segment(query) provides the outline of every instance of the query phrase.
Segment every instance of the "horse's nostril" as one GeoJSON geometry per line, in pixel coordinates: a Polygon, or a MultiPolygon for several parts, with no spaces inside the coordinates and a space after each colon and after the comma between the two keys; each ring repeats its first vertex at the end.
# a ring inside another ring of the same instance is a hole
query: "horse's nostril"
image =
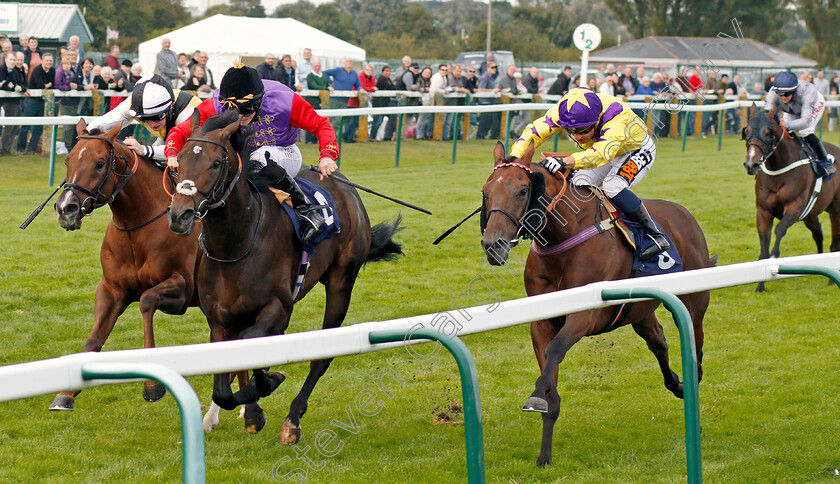
{"type": "Polygon", "coordinates": [[[191,222],[193,220],[194,216],[194,211],[192,210],[187,210],[182,213],[179,218],[179,222],[183,224],[187,224],[191,222]]]}
{"type": "Polygon", "coordinates": [[[61,213],[65,214],[66,215],[73,215],[79,212],[79,206],[76,204],[68,204],[60,208],[61,213]]]}

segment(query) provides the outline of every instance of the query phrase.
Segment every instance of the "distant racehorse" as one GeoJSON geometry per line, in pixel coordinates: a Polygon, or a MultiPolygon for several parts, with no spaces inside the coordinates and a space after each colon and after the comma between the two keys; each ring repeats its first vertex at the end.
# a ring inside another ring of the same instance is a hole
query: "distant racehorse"
{"type": "MultiPolygon", "coordinates": [[[[156,309],[171,314],[184,314],[194,297],[194,273],[199,253],[196,235],[182,239],[168,230],[166,214],[170,198],[163,189],[161,173],[150,160],[140,157],[115,139],[120,130],[118,126],[107,133],[88,134],[84,119],[75,126],[80,139],[66,158],[67,182],[55,206],[59,224],[67,230],[79,230],[83,218],[102,206],[109,205],[113,217],[106,230],[100,254],[102,277],[96,291],[94,307],[94,324],[82,351],[99,351],[112,331],[117,319],[132,302],[138,301],[144,327],[144,348],[154,347],[153,319],[156,309]]],[[[74,397],[80,392],[61,392],[50,406],[50,410],[74,410],[74,397]]],[[[163,397],[165,389],[157,383],[147,382],[142,392],[146,401],[155,401],[163,397]]]]}
{"type": "MultiPolygon", "coordinates": [[[[840,176],[835,176],[820,186],[818,196],[813,198],[817,178],[808,161],[808,155],[780,124],[775,110],[768,113],[757,111],[754,106],[750,112],[748,126],[742,129],[742,138],[746,141],[747,153],[744,165],[748,174],[756,176],[755,188],[757,213],[756,222],[760,244],[759,260],[780,256],[780,243],[788,228],[801,219],[811,232],[818,253],[822,253],[824,236],[818,216],[824,211],[828,211],[832,229],[830,251],[840,251],[840,176]],[[770,242],[774,219],[780,219],[775,228],[775,243],[770,251],[770,242]]],[[[840,148],[831,144],[824,143],[828,154],[840,159],[840,148]]],[[[764,292],[764,282],[757,285],[757,292],[764,292]]]]}
{"type": "MultiPolygon", "coordinates": [[[[545,216],[546,224],[535,239],[527,259],[524,274],[526,292],[530,296],[572,288],[595,282],[629,278],[634,254],[613,230],[592,233],[593,227],[603,227],[600,221],[609,219],[599,199],[589,194],[572,198],[567,192],[568,182],[563,178],[559,180],[541,165],[530,161],[535,151],[532,144],[521,159],[505,158],[504,146],[498,143],[494,152],[495,164],[493,172],[483,187],[484,205],[483,223],[487,225],[481,242],[490,264],[499,265],[506,263],[511,246],[517,242],[532,201],[540,196],[543,186],[545,198],[552,200],[547,209],[555,212],[545,216]],[[588,233],[593,236],[576,245],[588,233]]],[[[522,410],[542,412],[543,421],[542,446],[536,465],[542,466],[551,463],[553,430],[559,414],[560,397],[557,391],[558,367],[571,347],[585,336],[600,334],[628,324],[645,340],[658,361],[666,388],[679,398],[683,397],[683,384],[669,366],[668,348],[662,328],[654,313],[659,301],[638,302],[626,313],[613,307],[587,311],[531,323],[532,342],[541,371],[534,390],[522,410]]],[[[675,244],[682,259],[684,270],[705,268],[711,265],[704,235],[697,222],[684,207],[664,200],[645,200],[650,212],[675,244]]],[[[702,377],[703,319],[711,297],[709,291],[679,296],[690,312],[694,327],[699,377],[702,377]]]]}
{"type": "MultiPolygon", "coordinates": [[[[364,262],[391,259],[402,251],[391,238],[398,228],[399,219],[392,224],[382,223],[371,229],[367,213],[355,189],[332,179],[343,175],[336,173],[321,182],[311,171],[302,171],[300,176],[325,188],[333,198],[340,225],[340,232],[321,242],[311,257],[305,283],[295,298],[293,290],[302,254],[291,220],[272,194],[265,188],[258,189],[247,180],[248,149],[235,111],[228,111],[206,121],[201,128],[197,111],[192,119],[192,134],[178,155],[180,187],[172,200],[169,216],[170,228],[176,233],[190,235],[197,217],[202,219],[204,257],[197,274],[199,305],[207,318],[213,342],[282,334],[287,329],[295,301],[301,299],[320,281],[326,288],[326,303],[323,328],[333,328],[341,325],[348,309],[354,282],[364,262]]],[[[228,373],[214,376],[213,402],[226,410],[245,403],[245,418],[259,428],[265,424],[265,416],[257,404],[258,398],[267,396],[284,380],[284,375],[256,368],[248,385],[236,393],[231,392],[228,373]]],[[[292,403],[280,436],[282,443],[296,443],[301,437],[300,417],[306,412],[310,393],[333,360],[312,361],[304,386],[292,403]]]]}

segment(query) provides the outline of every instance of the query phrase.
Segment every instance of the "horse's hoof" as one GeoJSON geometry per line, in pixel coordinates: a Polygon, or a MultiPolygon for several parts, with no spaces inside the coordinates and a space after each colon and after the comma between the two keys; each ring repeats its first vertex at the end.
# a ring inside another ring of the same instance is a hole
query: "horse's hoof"
{"type": "Polygon", "coordinates": [[[153,385],[144,385],[143,390],[143,398],[148,402],[155,402],[161,399],[166,394],[166,390],[164,386],[160,384],[155,384],[153,385]]]}
{"type": "Polygon", "coordinates": [[[542,413],[548,413],[548,404],[546,400],[542,398],[531,396],[526,401],[522,408],[523,411],[537,412],[542,413]]]}
{"type": "Polygon", "coordinates": [[[286,379],[287,375],[283,372],[270,372],[266,371],[265,376],[268,381],[268,386],[262,384],[260,379],[254,378],[255,381],[257,392],[260,398],[263,398],[271,395],[279,386],[286,379]]]}
{"type": "Polygon", "coordinates": [[[257,434],[263,429],[266,423],[266,418],[262,409],[255,405],[250,405],[245,407],[244,423],[246,431],[250,434],[257,434]],[[257,408],[252,410],[252,406],[257,408]]]}
{"type": "Polygon", "coordinates": [[[293,425],[289,419],[287,418],[284,422],[279,439],[281,443],[289,445],[290,444],[295,444],[300,441],[301,437],[301,428],[298,424],[297,426],[293,425]]]}
{"type": "Polygon", "coordinates": [[[60,394],[55,397],[48,410],[55,411],[73,411],[75,408],[75,401],[74,397],[60,394]]]}
{"type": "Polygon", "coordinates": [[[536,463],[536,467],[543,467],[551,464],[551,459],[550,457],[546,458],[542,456],[541,456],[537,459],[536,463]]]}
{"type": "Polygon", "coordinates": [[[683,384],[681,381],[678,386],[673,392],[676,397],[680,399],[684,399],[683,388],[683,384]]]}

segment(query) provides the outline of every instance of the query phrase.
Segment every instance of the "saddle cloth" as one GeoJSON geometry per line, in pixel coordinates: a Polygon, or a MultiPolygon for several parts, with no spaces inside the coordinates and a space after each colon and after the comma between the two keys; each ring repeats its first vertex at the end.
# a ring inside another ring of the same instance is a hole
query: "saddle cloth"
{"type": "MultiPolygon", "coordinates": [[[[312,238],[306,243],[302,243],[303,250],[311,254],[318,243],[331,237],[333,233],[338,233],[340,230],[340,223],[338,214],[335,210],[333,200],[329,192],[312,182],[299,178],[295,178],[296,182],[303,192],[307,199],[313,206],[317,206],[324,218],[325,222],[312,238]]],[[[301,226],[299,220],[290,203],[280,203],[292,221],[298,241],[301,241],[301,226]]]]}
{"type": "MultiPolygon", "coordinates": [[[[813,149],[806,141],[797,135],[795,139],[805,153],[812,169],[816,176],[820,177],[824,175],[822,168],[818,166],[816,153],[814,153],[813,149]]],[[[833,164],[836,162],[835,155],[828,153],[827,155],[828,163],[833,164]]]]}
{"type": "Polygon", "coordinates": [[[641,224],[626,219],[609,200],[600,190],[591,189],[597,196],[602,199],[605,207],[610,215],[610,218],[629,247],[633,252],[633,263],[630,277],[638,277],[670,273],[681,272],[683,267],[681,259],[675,245],[668,235],[654,219],[654,222],[667,239],[671,247],[667,250],[646,261],[642,261],[640,256],[646,249],[654,244],[653,240],[647,235],[641,224]]]}
{"type": "MultiPolygon", "coordinates": [[[[636,277],[656,275],[670,273],[681,272],[683,267],[681,258],[673,242],[668,235],[659,225],[654,219],[654,221],[671,245],[669,249],[658,254],[652,258],[646,261],[642,261],[640,256],[646,249],[654,244],[653,238],[647,236],[643,227],[639,224],[622,218],[618,223],[623,225],[632,233],[635,240],[635,244],[629,244],[633,252],[633,263],[631,277],[636,277]]],[[[626,241],[626,231],[619,231],[625,235],[626,241]]]]}

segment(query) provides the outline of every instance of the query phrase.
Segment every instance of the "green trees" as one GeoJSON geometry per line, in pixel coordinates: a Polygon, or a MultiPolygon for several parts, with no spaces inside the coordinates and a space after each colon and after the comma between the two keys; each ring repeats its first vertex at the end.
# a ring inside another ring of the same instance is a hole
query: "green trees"
{"type": "Polygon", "coordinates": [[[761,41],[779,42],[782,28],[791,13],[785,9],[789,0],[604,0],[637,39],[646,36],[694,36],[713,37],[729,28],[729,21],[738,17],[744,36],[761,41]]]}
{"type": "Polygon", "coordinates": [[[122,2],[116,3],[111,0],[32,0],[32,3],[51,3],[76,4],[83,12],[86,20],[94,36],[92,47],[96,50],[107,50],[106,33],[106,27],[120,31],[120,39],[115,43],[126,51],[135,51],[138,44],[153,36],[153,32],[157,30],[168,30],[187,23],[190,18],[184,8],[181,0],[145,0],[138,2],[122,2]]]}
{"type": "Polygon", "coordinates": [[[840,6],[836,0],[796,0],[797,11],[813,38],[813,43],[803,49],[803,54],[814,57],[820,64],[836,66],[840,63],[840,52],[836,49],[840,42],[840,30],[838,30],[838,21],[840,21],[840,6]]]}

